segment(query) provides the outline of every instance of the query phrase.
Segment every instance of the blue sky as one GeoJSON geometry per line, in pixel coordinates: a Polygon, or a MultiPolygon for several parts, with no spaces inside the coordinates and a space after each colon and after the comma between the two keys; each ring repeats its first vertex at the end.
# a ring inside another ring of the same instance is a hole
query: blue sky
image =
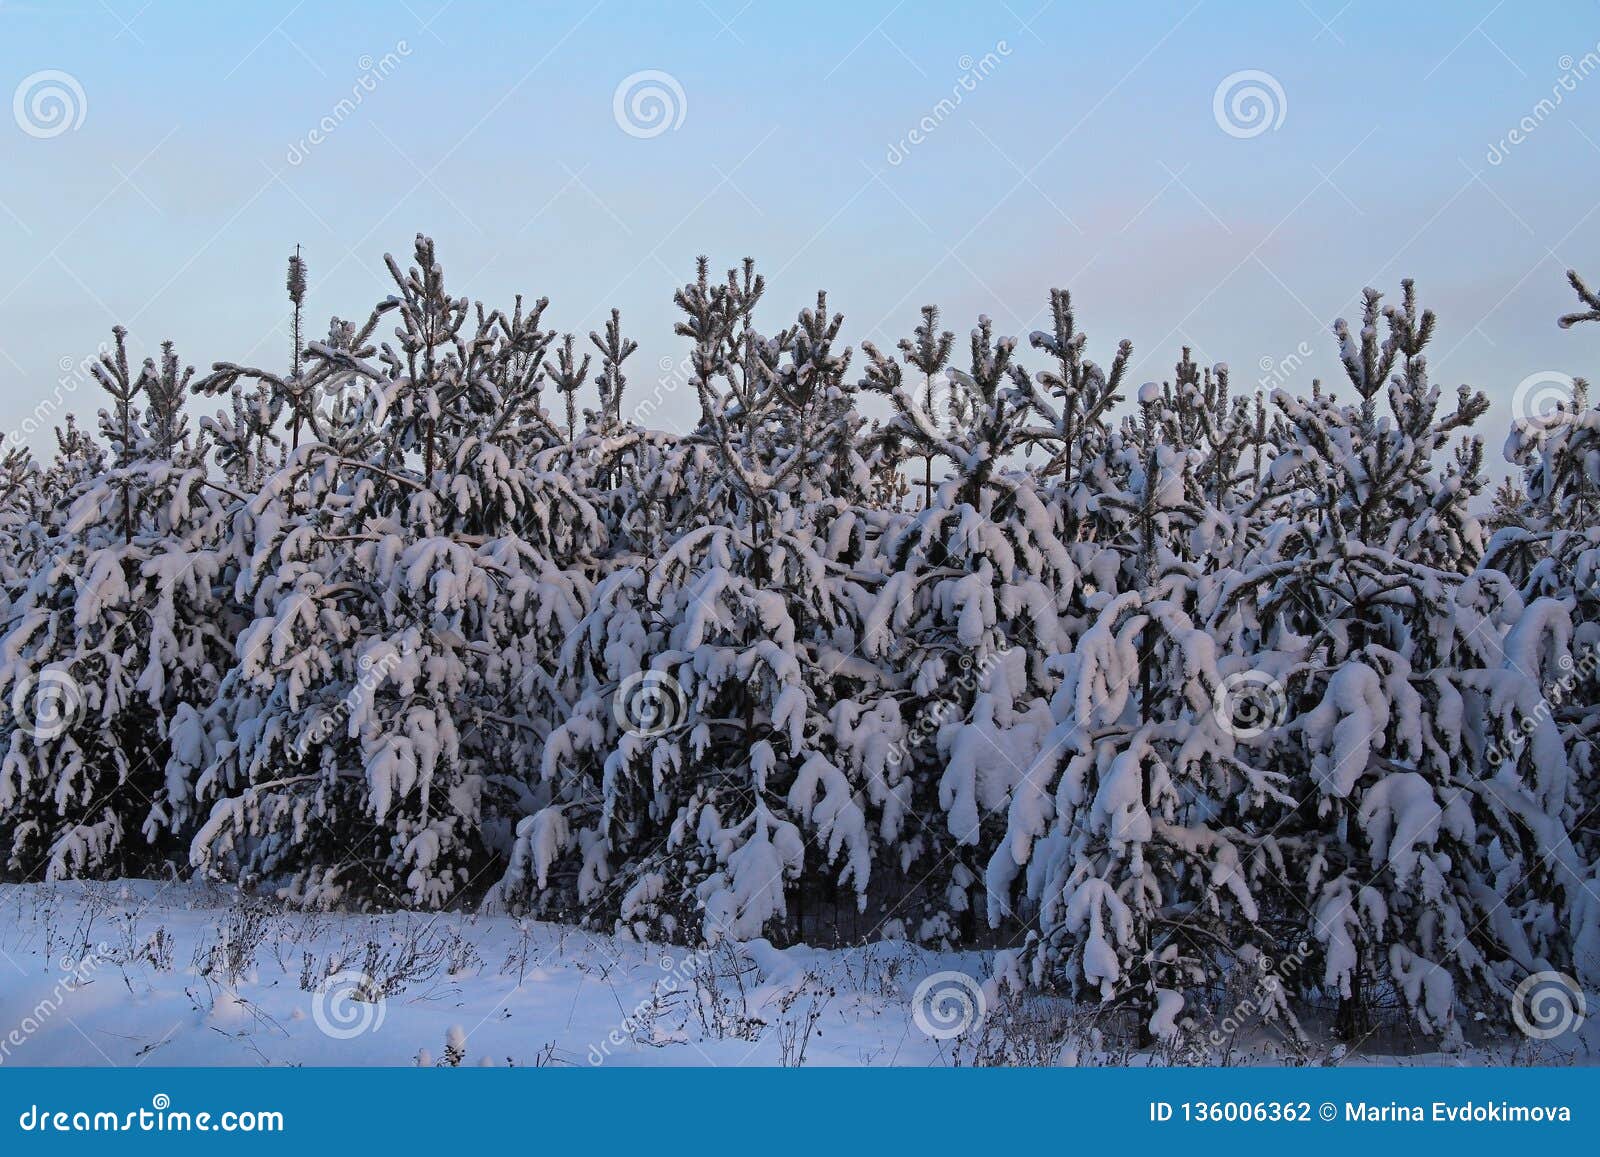
{"type": "MultiPolygon", "coordinates": [[[[770,276],[765,319],[774,327],[827,288],[853,342],[908,333],[923,302],[937,301],[958,334],[984,311],[1008,334],[1039,328],[1049,287],[1068,286],[1101,357],[1124,335],[1135,342],[1138,380],[1166,377],[1185,342],[1251,385],[1265,362],[1286,363],[1291,386],[1340,376],[1328,327],[1370,283],[1393,294],[1409,275],[1442,318],[1432,363],[1440,384],[1473,383],[1504,404],[1528,374],[1592,370],[1600,333],[1558,332],[1553,318],[1571,306],[1564,268],[1600,269],[1600,74],[1570,79],[1600,59],[1600,6],[1592,3],[1180,3],[764,4],[727,0],[650,5],[611,0],[517,6],[423,0],[392,4],[0,3],[0,96],[13,95],[13,117],[0,119],[0,426],[43,448],[62,410],[92,413],[101,403],[64,368],[94,351],[116,321],[129,325],[142,351],[172,337],[186,361],[282,363],[287,343],[283,258],[300,242],[311,266],[310,327],[319,337],[330,315],[361,316],[385,290],[382,253],[406,254],[417,230],[436,236],[455,291],[499,304],[516,292],[550,296],[549,324],[586,334],[615,305],[642,349],[630,366],[638,400],[673,355],[671,294],[703,252],[721,266],[752,254],[770,276]],[[673,126],[619,125],[613,99],[624,78],[649,69],[672,78],[673,126]],[[1248,70],[1271,77],[1272,127],[1219,123],[1213,101],[1224,78],[1248,70]],[[28,102],[66,73],[66,127],[28,102]],[[1507,137],[1526,117],[1535,125],[1518,144],[1507,137]]],[[[691,399],[670,395],[653,422],[681,425],[691,399]]],[[[1502,403],[1485,427],[1496,457],[1509,414],[1502,403]]]]}

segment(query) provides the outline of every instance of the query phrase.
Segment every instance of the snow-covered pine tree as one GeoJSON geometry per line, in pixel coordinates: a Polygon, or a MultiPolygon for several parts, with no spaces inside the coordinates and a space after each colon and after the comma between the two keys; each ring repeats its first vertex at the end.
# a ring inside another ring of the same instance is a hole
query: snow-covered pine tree
{"type": "Polygon", "coordinates": [[[1290,806],[1269,801],[1261,816],[1282,861],[1272,908],[1280,918],[1298,913],[1312,946],[1310,974],[1340,1002],[1340,1027],[1349,1034],[1362,1030],[1366,1003],[1386,991],[1399,995],[1425,1031],[1459,1043],[1458,1011],[1464,1007],[1504,1017],[1509,992],[1528,970],[1572,966],[1574,940],[1563,916],[1578,903],[1585,869],[1567,834],[1574,796],[1570,768],[1544,709],[1541,683],[1569,646],[1569,615],[1551,599],[1526,604],[1500,572],[1477,569],[1484,543],[1470,504],[1481,491],[1481,442],[1463,435],[1488,409],[1487,398],[1462,386],[1450,410],[1429,380],[1424,350],[1436,325],[1406,281],[1401,306],[1383,309],[1377,291],[1366,290],[1360,330],[1337,323],[1343,365],[1357,399],[1348,405],[1315,391],[1310,400],[1274,394],[1293,438],[1274,461],[1266,484],[1282,501],[1287,527],[1274,532],[1228,599],[1250,601],[1262,631],[1254,661],[1284,690],[1285,722],[1261,736],[1262,756],[1289,775],[1290,806]],[[1512,760],[1495,757],[1524,733],[1529,738],[1512,760]],[[1454,442],[1457,451],[1441,465],[1437,458],[1454,442]]]}
{"type": "Polygon", "coordinates": [[[595,590],[591,612],[564,655],[563,670],[584,687],[574,709],[546,744],[544,770],[553,801],[528,821],[503,896],[544,885],[558,856],[576,854],[584,861],[568,903],[593,908],[605,876],[593,858],[624,866],[605,908],[642,932],[648,926],[676,935],[749,937],[794,918],[787,893],[812,855],[863,897],[871,867],[860,784],[841,769],[827,712],[840,683],[860,675],[837,658],[855,647],[859,578],[851,571],[865,531],[853,511],[869,478],[852,442],[859,424],[844,377],[850,355],[836,346],[842,318],[828,314],[824,297],[791,328],[769,339],[755,331],[751,316],[766,287],[750,261],[715,284],[702,258],[695,279],[676,294],[703,422],[681,447],[668,447],[636,499],[669,517],[624,516],[630,524],[659,527],[659,551],[623,558],[595,590]],[[802,833],[817,837],[809,853],[802,833]]]}
{"type": "MultiPolygon", "coordinates": [[[[930,411],[926,389],[905,381],[902,366],[867,342],[868,365],[862,388],[888,396],[894,415],[874,439],[883,454],[944,459],[952,470],[922,510],[887,524],[878,551],[884,580],[866,621],[863,655],[896,671],[904,734],[895,744],[894,774],[899,782],[898,870],[923,882],[917,896],[902,896],[895,908],[924,938],[958,939],[976,934],[981,873],[1003,831],[1006,809],[1054,724],[1046,704],[1058,681],[1049,659],[1071,647],[1069,622],[1080,595],[1080,572],[1064,543],[1061,508],[1044,497],[1045,485],[1019,458],[1062,423],[1015,359],[1015,338],[997,338],[986,316],[970,334],[967,368],[942,370],[949,396],[930,411]]],[[[915,340],[900,343],[905,363],[922,370],[936,313],[926,310],[915,340]]],[[[1098,428],[1098,413],[1079,424],[1076,432],[1098,428]]]]}
{"type": "MultiPolygon", "coordinates": [[[[1503,1015],[1511,988],[1535,970],[1600,977],[1595,768],[1600,420],[1577,381],[1570,402],[1514,431],[1507,452],[1524,476],[1496,496],[1488,544],[1473,511],[1485,488],[1475,426],[1487,403],[1463,388],[1451,411],[1428,379],[1425,351],[1435,325],[1408,285],[1397,309],[1367,292],[1360,328],[1335,327],[1354,397],[1234,397],[1226,368],[1183,359],[1121,411],[1131,346],[1095,366],[1064,291],[1031,346],[1055,365],[1031,377],[982,318],[958,367],[932,306],[893,359],[870,347],[859,384],[826,296],[773,335],[754,322],[766,286],[750,261],[714,283],[704,262],[676,298],[701,420],[686,435],[646,429],[624,411],[624,363],[635,350],[614,310],[588,355],[544,325],[546,300],[495,311],[449,294],[432,242],[418,237],[413,268],[388,262],[395,289],[359,326],[334,318],[326,340],[302,345],[305,262],[290,260],[295,348],[284,373],[226,362],[192,385],[169,348],[134,375],[121,337],[95,370],[111,401],[95,439],[67,420],[53,463],[0,460],[0,699],[0,839],[6,876],[151,873],[181,848],[206,873],[262,878],[299,903],[442,905],[493,888],[494,902],[684,939],[875,932],[898,923],[933,941],[973,938],[980,876],[996,938],[1029,938],[1001,971],[1132,1009],[1151,1032],[1174,1032],[1185,999],[1243,965],[1298,956],[1295,995],[1341,1001],[1342,1028],[1356,1031],[1365,1004],[1394,995],[1449,1043],[1465,1014],[1503,1015]],[[222,402],[191,437],[180,404],[189,390],[222,402]],[[856,406],[859,388],[887,396],[892,415],[870,429],[856,406]]],[[[1600,300],[1574,275],[1582,310],[1563,325],[1600,318],[1600,300]]]]}
{"type": "MultiPolygon", "coordinates": [[[[1566,392],[1558,375],[1539,375],[1530,381],[1550,394],[1553,405],[1541,411],[1538,396],[1516,399],[1537,412],[1516,414],[1505,448],[1507,460],[1522,469],[1522,486],[1497,505],[1498,527],[1485,553],[1484,568],[1494,566],[1509,575],[1525,602],[1551,598],[1566,608],[1572,621],[1566,666],[1546,679],[1544,691],[1550,712],[1562,734],[1580,798],[1573,833],[1588,864],[1600,863],[1600,841],[1595,838],[1592,820],[1600,800],[1600,618],[1600,409],[1590,401],[1588,383],[1582,377],[1568,379],[1566,392]]],[[[1600,299],[1574,270],[1567,275],[1585,310],[1558,319],[1562,328],[1600,319],[1600,299]]],[[[1578,964],[1587,976],[1600,975],[1599,943],[1581,955],[1578,964]]]]}
{"type": "Polygon", "coordinates": [[[1079,527],[1089,515],[1099,492],[1105,489],[1088,470],[1089,464],[1105,450],[1112,408],[1124,400],[1120,391],[1132,352],[1132,343],[1122,340],[1108,371],[1084,356],[1088,335],[1078,330],[1069,291],[1057,288],[1050,292],[1052,330],[1031,333],[1030,345],[1057,360],[1057,370],[1041,370],[1028,390],[1029,400],[1048,427],[1035,435],[1051,457],[1038,471],[1039,476],[1057,488],[1063,507],[1063,534],[1070,547],[1079,541],[1079,527]]]}
{"type": "MultiPolygon", "coordinates": [[[[1074,548],[1090,581],[1073,644],[1052,664],[1062,680],[1052,704],[1053,730],[1011,801],[1006,836],[987,864],[990,921],[996,924],[1016,906],[1037,912],[1037,937],[1024,956],[1030,978],[1115,1006],[1131,1006],[1151,1032],[1170,1033],[1184,992],[1215,981],[1238,961],[1260,958],[1266,940],[1255,890],[1261,851],[1253,818],[1265,799],[1283,798],[1282,777],[1255,759],[1239,740],[1250,735],[1215,709],[1235,662],[1225,648],[1243,632],[1235,618],[1206,623],[1249,534],[1254,479],[1241,455],[1254,427],[1246,404],[1229,400],[1225,365],[1202,371],[1185,350],[1172,383],[1141,387],[1137,412],[1112,431],[1083,430],[1076,448],[1055,448],[1051,463],[1080,463],[1060,487],[1079,529],[1074,548]]],[[[1092,413],[1096,392],[1118,381],[1129,351],[1125,343],[1110,379],[1073,365],[1081,347],[1064,294],[1054,298],[1057,334],[1036,342],[1062,360],[1062,373],[1040,380],[1059,396],[1076,379],[1092,413]]]]}
{"type": "Polygon", "coordinates": [[[196,867],[291,878],[283,893],[299,903],[398,902],[437,907],[470,885],[510,843],[509,825],[528,803],[525,779],[513,770],[530,762],[541,731],[521,703],[531,639],[560,635],[578,622],[586,586],[579,563],[605,539],[602,524],[563,474],[534,465],[540,452],[561,439],[539,404],[542,357],[554,336],[539,327],[545,302],[507,314],[449,296],[431,239],[419,237],[411,270],[387,260],[398,293],[378,305],[360,331],[335,321],[328,343],[313,343],[301,387],[321,408],[307,414],[308,433],[248,510],[248,557],[237,586],[256,617],[240,638],[211,731],[215,755],[199,782],[213,806],[191,849],[196,867]],[[399,315],[392,345],[372,336],[390,313],[399,315]]]}
{"type": "Polygon", "coordinates": [[[49,479],[59,504],[37,569],[17,595],[0,649],[0,692],[10,705],[0,777],[0,834],[7,872],[26,877],[115,876],[158,872],[181,859],[178,832],[189,804],[190,782],[169,772],[169,760],[182,767],[188,741],[177,724],[215,696],[231,641],[222,596],[226,491],[207,478],[205,439],[192,439],[181,407],[192,370],[182,368],[169,342],[135,374],[128,358],[124,330],[92,369],[115,407],[100,414],[105,456],[70,424],[60,438],[62,456],[49,479]]]}
{"type": "MultiPolygon", "coordinates": [[[[923,379],[918,395],[923,411],[938,421],[954,420],[958,415],[951,413],[940,414],[938,390],[945,369],[949,362],[954,341],[954,333],[938,329],[940,314],[937,306],[930,304],[922,307],[922,322],[914,328],[913,337],[900,339],[898,346],[906,363],[921,372],[923,379]]],[[[923,455],[922,505],[929,508],[933,501],[933,465],[936,455],[926,451],[923,455]]],[[[955,396],[951,394],[944,399],[946,411],[954,404],[955,396]]]]}
{"type": "Polygon", "coordinates": [[[34,571],[47,530],[50,508],[44,473],[25,448],[13,448],[0,457],[0,618],[9,619],[12,600],[34,571]]]}

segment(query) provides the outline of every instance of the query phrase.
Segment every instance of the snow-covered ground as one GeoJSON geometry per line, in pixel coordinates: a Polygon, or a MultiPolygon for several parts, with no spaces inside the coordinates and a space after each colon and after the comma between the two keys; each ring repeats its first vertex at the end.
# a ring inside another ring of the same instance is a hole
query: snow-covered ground
{"type": "MultiPolygon", "coordinates": [[[[127,883],[0,886],[0,1065],[617,1065],[947,1065],[985,1063],[1174,1063],[1185,1059],[1174,1050],[1139,1053],[1106,1045],[1087,1011],[1063,1003],[1004,1001],[990,980],[993,954],[937,952],[894,941],[838,950],[774,949],[763,941],[696,952],[506,916],[410,913],[383,915],[307,914],[198,884],[127,883]]],[[[1412,1056],[1405,1063],[1571,1063],[1570,1052],[1412,1056]]],[[[1296,1062],[1265,1033],[1240,1060],[1299,1063],[1382,1060],[1316,1048],[1296,1062]]]]}
{"type": "Polygon", "coordinates": [[[411,913],[386,915],[302,914],[200,886],[131,882],[0,887],[0,1063],[19,1065],[111,1064],[210,1065],[401,1065],[444,1060],[449,1040],[464,1038],[465,1064],[776,1065],[796,1058],[810,1012],[817,1010],[804,1056],[805,1064],[947,1064],[952,1048],[913,1025],[908,996],[927,975],[956,969],[983,976],[981,955],[934,954],[905,944],[880,944],[850,951],[772,950],[760,944],[704,952],[632,942],[568,927],[499,916],[411,913]]]}

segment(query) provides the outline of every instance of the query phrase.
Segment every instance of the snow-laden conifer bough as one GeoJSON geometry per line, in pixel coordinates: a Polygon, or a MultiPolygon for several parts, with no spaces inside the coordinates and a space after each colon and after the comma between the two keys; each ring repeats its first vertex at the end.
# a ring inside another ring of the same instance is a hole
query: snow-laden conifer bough
{"type": "MultiPolygon", "coordinates": [[[[1599,985],[1600,419],[1580,379],[1554,410],[1513,416],[1505,453],[1523,477],[1486,496],[1483,393],[1433,385],[1424,355],[1435,325],[1408,281],[1394,306],[1368,289],[1360,319],[1334,326],[1339,387],[1235,391],[1227,365],[1196,366],[1185,349],[1170,380],[1129,388],[1130,344],[1094,362],[1066,291],[1050,294],[1051,327],[1020,344],[983,317],[960,343],[931,306],[897,352],[846,346],[825,294],[779,330],[757,328],[768,287],[749,261],[716,280],[705,261],[676,295],[694,428],[664,433],[634,421],[619,315],[583,341],[544,327],[545,298],[495,309],[451,295],[431,241],[418,237],[412,266],[388,259],[394,289],[360,322],[337,319],[278,370],[222,362],[196,378],[169,346],[136,369],[120,329],[93,371],[109,398],[95,434],[68,419],[48,463],[14,450],[0,467],[1,864],[11,880],[193,875],[237,882],[297,906],[347,909],[475,905],[684,944],[758,938],[835,945],[900,933],[937,947],[995,949],[994,978],[1131,1011],[1133,1024],[1165,1036],[1241,968],[1294,959],[1265,1012],[1292,1036],[1300,1009],[1336,1007],[1344,1032],[1387,1003],[1452,1048],[1470,1021],[1507,1025],[1518,984],[1544,971],[1599,985]]],[[[298,333],[307,269],[297,255],[289,277],[298,333]]],[[[1585,311],[1563,324],[1600,317],[1600,300],[1573,274],[1585,311]]]]}

